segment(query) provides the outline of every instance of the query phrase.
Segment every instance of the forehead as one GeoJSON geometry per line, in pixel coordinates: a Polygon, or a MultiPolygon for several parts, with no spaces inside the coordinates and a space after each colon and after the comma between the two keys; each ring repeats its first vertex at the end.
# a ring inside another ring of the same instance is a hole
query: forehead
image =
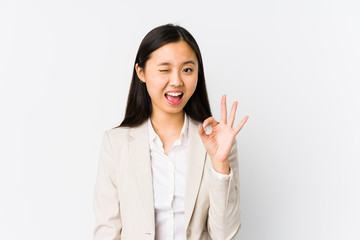
{"type": "Polygon", "coordinates": [[[193,49],[184,41],[178,41],[180,42],[169,43],[164,45],[153,52],[150,56],[149,61],[150,61],[155,64],[167,63],[174,64],[180,64],[188,61],[192,61],[196,63],[197,65],[197,58],[195,53],[193,49]]]}

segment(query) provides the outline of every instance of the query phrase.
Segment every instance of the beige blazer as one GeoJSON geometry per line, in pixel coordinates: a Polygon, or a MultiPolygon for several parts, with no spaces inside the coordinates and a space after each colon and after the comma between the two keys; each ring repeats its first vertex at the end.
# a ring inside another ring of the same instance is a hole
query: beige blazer
{"type": "MultiPolygon", "coordinates": [[[[94,195],[94,209],[96,220],[94,234],[94,240],[155,240],[155,215],[153,195],[152,177],[147,120],[141,126],[132,128],[116,128],[105,131],[102,142],[99,161],[97,177],[94,195]]],[[[199,123],[189,117],[189,143],[185,189],[185,227],[187,239],[192,240],[205,240],[209,239],[220,240],[234,239],[241,226],[241,214],[239,206],[239,172],[236,139],[229,155],[230,167],[233,172],[232,178],[225,180],[218,179],[211,171],[211,161],[206,151],[198,132],[199,123]]]]}

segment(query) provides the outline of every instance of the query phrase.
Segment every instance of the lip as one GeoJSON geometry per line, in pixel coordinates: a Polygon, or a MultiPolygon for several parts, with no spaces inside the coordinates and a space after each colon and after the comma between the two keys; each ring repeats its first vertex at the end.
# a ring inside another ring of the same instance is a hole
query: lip
{"type": "Polygon", "coordinates": [[[168,103],[173,106],[177,106],[177,105],[181,104],[181,103],[183,99],[184,95],[183,91],[179,90],[169,90],[171,91],[167,91],[164,95],[165,98],[168,103]],[[180,100],[176,102],[170,101],[170,100],[166,98],[166,94],[169,93],[181,93],[182,95],[183,96],[179,99],[180,100]]]}
{"type": "Polygon", "coordinates": [[[179,90],[172,90],[168,91],[164,94],[169,93],[179,93],[183,94],[183,91],[179,90]]]}

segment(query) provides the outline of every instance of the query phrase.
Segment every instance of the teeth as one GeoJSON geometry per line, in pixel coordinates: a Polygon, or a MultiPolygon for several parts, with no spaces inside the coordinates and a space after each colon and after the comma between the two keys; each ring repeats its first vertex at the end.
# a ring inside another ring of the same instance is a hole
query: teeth
{"type": "Polygon", "coordinates": [[[176,92],[178,93],[174,93],[170,92],[165,94],[168,94],[166,95],[175,96],[179,96],[183,93],[176,92]]]}

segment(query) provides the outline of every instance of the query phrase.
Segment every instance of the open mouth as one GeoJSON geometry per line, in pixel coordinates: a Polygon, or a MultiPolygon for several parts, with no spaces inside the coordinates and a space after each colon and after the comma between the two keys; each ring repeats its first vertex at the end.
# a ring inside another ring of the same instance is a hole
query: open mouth
{"type": "Polygon", "coordinates": [[[165,97],[170,105],[179,105],[181,102],[183,98],[183,94],[184,95],[182,91],[170,91],[165,93],[165,97]]]}

